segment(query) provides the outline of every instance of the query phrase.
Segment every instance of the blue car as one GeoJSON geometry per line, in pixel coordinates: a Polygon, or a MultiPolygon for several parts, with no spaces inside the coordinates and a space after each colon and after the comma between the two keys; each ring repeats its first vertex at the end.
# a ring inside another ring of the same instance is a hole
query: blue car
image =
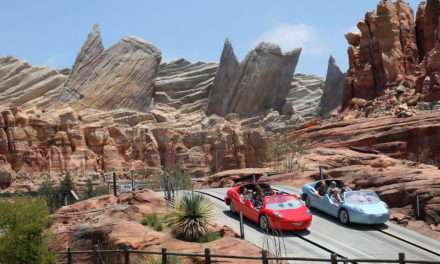
{"type": "Polygon", "coordinates": [[[389,208],[386,203],[382,201],[374,191],[366,190],[354,191],[344,186],[343,182],[339,180],[327,180],[314,182],[304,185],[301,196],[305,203],[310,208],[314,208],[338,219],[344,225],[351,223],[366,224],[383,224],[388,221],[390,214],[389,208]],[[340,197],[337,199],[331,195],[328,186],[330,186],[332,183],[336,185],[339,190],[341,190],[340,197]],[[325,182],[325,187],[320,185],[325,182]]]}

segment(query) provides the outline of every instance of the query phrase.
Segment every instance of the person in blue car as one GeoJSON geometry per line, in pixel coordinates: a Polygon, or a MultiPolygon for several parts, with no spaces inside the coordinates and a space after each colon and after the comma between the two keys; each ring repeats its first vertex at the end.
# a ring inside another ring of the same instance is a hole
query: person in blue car
{"type": "Polygon", "coordinates": [[[333,181],[330,183],[329,190],[329,194],[332,199],[337,203],[341,203],[342,201],[341,192],[340,188],[338,188],[336,183],[337,182],[333,181]]]}

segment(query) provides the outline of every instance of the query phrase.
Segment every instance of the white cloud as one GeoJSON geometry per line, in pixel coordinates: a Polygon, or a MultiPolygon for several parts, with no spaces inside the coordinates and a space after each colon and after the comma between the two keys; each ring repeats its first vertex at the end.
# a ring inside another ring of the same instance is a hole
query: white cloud
{"type": "Polygon", "coordinates": [[[324,42],[320,40],[318,35],[313,27],[305,24],[277,24],[270,30],[261,34],[255,42],[255,45],[263,41],[274,43],[279,45],[284,52],[289,51],[296,48],[303,48],[303,52],[307,54],[320,55],[326,52],[328,52],[328,48],[325,46],[324,42]]]}

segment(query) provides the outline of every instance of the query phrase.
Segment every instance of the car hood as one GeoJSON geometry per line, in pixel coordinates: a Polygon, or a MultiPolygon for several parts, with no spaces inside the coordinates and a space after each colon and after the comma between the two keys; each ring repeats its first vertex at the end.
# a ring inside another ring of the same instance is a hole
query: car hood
{"type": "Polygon", "coordinates": [[[381,202],[380,203],[370,204],[347,204],[347,207],[353,209],[357,208],[361,208],[365,214],[382,214],[389,213],[389,211],[386,207],[385,203],[381,202]]]}
{"type": "Polygon", "coordinates": [[[289,221],[306,221],[310,219],[312,217],[307,207],[303,206],[302,207],[294,209],[280,210],[272,210],[273,213],[277,213],[281,214],[281,218],[284,220],[289,221]]]}

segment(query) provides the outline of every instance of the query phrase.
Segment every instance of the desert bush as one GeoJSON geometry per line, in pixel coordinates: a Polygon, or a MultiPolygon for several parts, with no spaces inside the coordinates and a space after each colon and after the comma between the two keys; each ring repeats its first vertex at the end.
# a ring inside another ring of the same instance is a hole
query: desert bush
{"type": "Polygon", "coordinates": [[[173,203],[172,204],[170,213],[167,216],[167,221],[176,237],[188,241],[197,241],[208,232],[208,227],[211,223],[213,212],[212,204],[203,195],[194,193],[184,195],[180,200],[173,203]]]}
{"type": "Polygon", "coordinates": [[[162,219],[156,214],[148,214],[142,219],[141,224],[143,225],[152,227],[154,230],[158,231],[162,231],[164,227],[163,223],[163,219],[162,219]]]}
{"type": "Polygon", "coordinates": [[[44,200],[32,198],[19,198],[13,201],[0,201],[0,263],[5,264],[44,264],[55,263],[54,255],[48,250],[48,239],[44,232],[49,223],[49,210],[44,200]]]}

